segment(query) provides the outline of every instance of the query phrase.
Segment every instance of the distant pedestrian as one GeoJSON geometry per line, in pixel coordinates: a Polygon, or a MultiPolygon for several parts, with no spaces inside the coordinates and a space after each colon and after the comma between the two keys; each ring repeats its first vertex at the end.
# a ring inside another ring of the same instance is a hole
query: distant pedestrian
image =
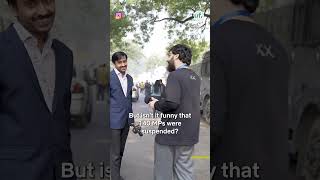
{"type": "Polygon", "coordinates": [[[149,96],[151,93],[151,85],[148,81],[148,79],[145,84],[145,96],[149,96]]]}
{"type": "Polygon", "coordinates": [[[104,100],[105,92],[107,85],[107,80],[108,82],[107,77],[108,77],[107,73],[106,64],[103,64],[99,66],[96,72],[97,84],[97,100],[101,100],[102,101],[104,100]]]}
{"type": "Polygon", "coordinates": [[[162,79],[159,80],[160,86],[161,99],[162,98],[166,97],[165,96],[165,85],[163,84],[162,79]]]}

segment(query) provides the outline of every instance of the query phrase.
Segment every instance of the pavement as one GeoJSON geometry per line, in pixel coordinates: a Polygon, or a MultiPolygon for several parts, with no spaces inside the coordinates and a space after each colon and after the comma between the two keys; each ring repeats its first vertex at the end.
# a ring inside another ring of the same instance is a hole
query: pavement
{"type": "Polygon", "coordinates": [[[71,130],[71,146],[73,153],[73,157],[75,165],[74,171],[77,175],[78,179],[85,180],[108,180],[110,175],[109,165],[110,139],[111,139],[107,118],[108,114],[107,109],[107,101],[96,101],[94,94],[93,99],[93,110],[92,114],[91,121],[85,128],[81,128],[73,127],[71,130]],[[91,170],[91,165],[96,169],[91,170]]]}

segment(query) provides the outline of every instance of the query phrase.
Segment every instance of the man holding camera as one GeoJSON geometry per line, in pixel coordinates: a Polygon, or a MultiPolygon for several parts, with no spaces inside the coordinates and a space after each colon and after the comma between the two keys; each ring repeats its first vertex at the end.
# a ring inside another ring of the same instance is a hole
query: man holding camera
{"type": "Polygon", "coordinates": [[[167,69],[170,73],[167,80],[167,85],[165,89],[165,98],[158,100],[152,97],[149,106],[165,114],[170,114],[177,115],[176,118],[162,118],[163,124],[159,126],[159,130],[167,130],[172,131],[177,129],[177,133],[171,134],[157,134],[155,140],[155,157],[154,180],[169,180],[173,179],[182,180],[194,180],[195,178],[193,172],[193,162],[191,158],[194,149],[194,145],[199,142],[200,112],[200,77],[188,67],[191,63],[192,53],[190,48],[184,45],[179,44],[172,47],[169,51],[168,57],[169,57],[167,69]],[[175,122],[182,126],[169,126],[171,122],[175,122]],[[191,117],[183,116],[186,114],[191,114],[191,117]]]}
{"type": "Polygon", "coordinates": [[[111,160],[110,164],[111,174],[111,180],[123,180],[120,174],[121,163],[130,126],[134,122],[134,118],[129,118],[129,114],[133,112],[132,109],[132,94],[133,80],[131,76],[126,73],[127,67],[127,55],[123,52],[117,52],[112,55],[112,61],[115,68],[111,71],[110,80],[110,124],[112,140],[111,145],[111,160]]]}

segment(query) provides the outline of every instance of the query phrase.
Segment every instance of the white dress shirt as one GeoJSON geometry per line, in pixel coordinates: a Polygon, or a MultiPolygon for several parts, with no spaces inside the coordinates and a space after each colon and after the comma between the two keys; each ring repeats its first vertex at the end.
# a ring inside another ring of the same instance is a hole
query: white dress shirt
{"type": "Polygon", "coordinates": [[[38,79],[39,84],[46,103],[50,111],[52,112],[52,108],[54,95],[55,85],[55,54],[52,48],[52,43],[53,39],[49,34],[49,36],[45,43],[42,51],[38,48],[38,44],[37,39],[28,32],[19,22],[15,22],[13,26],[17,32],[19,37],[23,43],[31,60],[38,79]]]}
{"type": "Polygon", "coordinates": [[[127,97],[127,90],[128,86],[127,81],[127,74],[126,72],[123,76],[122,72],[121,74],[115,67],[114,70],[117,75],[121,85],[124,95],[127,97]]]}

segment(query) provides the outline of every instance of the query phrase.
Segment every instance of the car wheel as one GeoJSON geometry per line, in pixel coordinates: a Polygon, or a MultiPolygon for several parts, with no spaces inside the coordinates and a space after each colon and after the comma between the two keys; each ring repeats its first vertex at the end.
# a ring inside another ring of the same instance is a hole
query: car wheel
{"type": "Polygon", "coordinates": [[[314,122],[308,137],[308,140],[306,146],[306,152],[304,157],[303,166],[303,173],[306,179],[307,180],[320,180],[320,117],[318,117],[314,122]]]}
{"type": "Polygon", "coordinates": [[[203,115],[202,113],[203,118],[206,122],[210,123],[210,98],[208,97],[206,97],[204,101],[203,108],[203,115]]]}
{"type": "Polygon", "coordinates": [[[87,126],[88,122],[86,115],[82,115],[78,118],[77,125],[79,128],[85,128],[87,126]]]}
{"type": "Polygon", "coordinates": [[[88,104],[87,106],[86,117],[88,122],[91,122],[92,118],[91,120],[92,114],[92,105],[88,104]]]}

